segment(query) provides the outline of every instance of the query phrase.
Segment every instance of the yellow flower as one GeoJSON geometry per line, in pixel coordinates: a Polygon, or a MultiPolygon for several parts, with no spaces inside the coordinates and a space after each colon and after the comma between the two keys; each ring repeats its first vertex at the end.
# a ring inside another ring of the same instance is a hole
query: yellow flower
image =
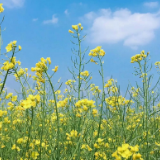
{"type": "Polygon", "coordinates": [[[49,64],[51,64],[51,60],[50,57],[47,57],[46,60],[48,60],[49,64]]]}
{"type": "Polygon", "coordinates": [[[95,64],[99,64],[91,58],[90,61],[90,62],[94,62],[95,64]]]}
{"type": "Polygon", "coordinates": [[[97,141],[100,145],[103,141],[103,139],[99,138],[98,137],[97,141]]]}
{"type": "Polygon", "coordinates": [[[81,23],[79,23],[78,26],[81,27],[81,23]]]}
{"type": "Polygon", "coordinates": [[[21,65],[21,62],[19,61],[16,62],[18,63],[16,64],[21,65]]]}
{"type": "Polygon", "coordinates": [[[95,115],[99,112],[95,109],[93,109],[92,112],[93,115],[95,115]]]}
{"type": "Polygon", "coordinates": [[[72,25],[72,28],[77,31],[78,29],[78,25],[72,25]]]}
{"type": "Polygon", "coordinates": [[[141,158],[141,154],[137,153],[139,154],[133,154],[133,160],[137,160],[141,158]]]}
{"type": "Polygon", "coordinates": [[[36,151],[33,151],[31,155],[31,156],[33,159],[37,159],[37,158],[39,155],[40,154],[36,151]]]}
{"type": "Polygon", "coordinates": [[[0,3],[0,12],[1,14],[4,10],[5,9],[1,6],[4,4],[0,3]]]}
{"type": "Polygon", "coordinates": [[[19,47],[18,45],[19,51],[23,48],[19,45],[19,47]]]}
{"type": "Polygon", "coordinates": [[[146,52],[143,50],[142,49],[141,54],[144,54],[146,52]]]}
{"type": "Polygon", "coordinates": [[[84,76],[88,77],[89,76],[89,72],[88,71],[85,71],[80,73],[83,77],[84,76]]]}
{"type": "Polygon", "coordinates": [[[10,52],[12,49],[12,42],[8,44],[6,48],[7,52],[10,52]]]}
{"type": "Polygon", "coordinates": [[[156,145],[159,146],[160,146],[160,143],[155,142],[156,145]]]}
{"type": "Polygon", "coordinates": [[[133,147],[131,145],[130,148],[132,152],[136,152],[139,151],[139,146],[137,145],[133,147]]]}
{"type": "Polygon", "coordinates": [[[17,41],[14,41],[12,42],[13,46],[16,46],[17,41]]]}
{"type": "Polygon", "coordinates": [[[85,149],[86,147],[86,145],[84,144],[82,144],[81,149],[85,149]]]}
{"type": "Polygon", "coordinates": [[[100,56],[104,56],[105,55],[105,51],[102,49],[101,49],[99,54],[100,56]]]}
{"type": "Polygon", "coordinates": [[[13,150],[16,149],[16,145],[14,144],[11,149],[13,150]]]}
{"type": "Polygon", "coordinates": [[[71,30],[69,30],[69,33],[75,33],[71,30]]]}
{"type": "MultiPolygon", "coordinates": [[[[11,50],[13,49],[11,48],[16,47],[16,45],[17,41],[12,41],[14,42],[10,42],[7,46],[6,48],[7,52],[13,51],[11,50]]],[[[20,45],[19,48],[20,51],[22,49],[20,45]]]]}
{"type": "Polygon", "coordinates": [[[55,69],[51,69],[55,72],[57,72],[58,68],[58,66],[55,66],[55,69]]]}
{"type": "Polygon", "coordinates": [[[19,144],[23,143],[23,138],[19,138],[17,141],[18,145],[19,144]]]}
{"type": "Polygon", "coordinates": [[[17,96],[12,96],[11,101],[14,102],[17,100],[17,96]]]}
{"type": "Polygon", "coordinates": [[[97,52],[99,52],[100,51],[102,46],[97,46],[94,50],[97,52]]]}

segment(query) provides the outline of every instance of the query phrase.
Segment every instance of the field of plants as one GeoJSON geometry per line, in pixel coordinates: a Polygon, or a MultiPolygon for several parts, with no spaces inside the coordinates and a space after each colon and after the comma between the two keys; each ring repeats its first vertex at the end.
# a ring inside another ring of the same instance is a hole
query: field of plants
{"type": "MultiPolygon", "coordinates": [[[[10,42],[6,47],[5,59],[0,68],[1,79],[0,82],[0,160],[92,160],[156,160],[160,159],[160,118],[159,113],[160,109],[159,94],[156,90],[159,83],[160,78],[152,89],[150,83],[153,77],[149,73],[152,67],[147,66],[149,56],[149,52],[141,51],[141,53],[131,57],[131,65],[138,65],[135,75],[139,76],[143,87],[140,87],[137,82],[136,87],[127,88],[126,94],[129,93],[131,99],[127,99],[120,94],[120,88],[112,77],[106,83],[104,80],[103,67],[105,52],[100,45],[88,53],[90,59],[87,63],[83,60],[86,52],[81,50],[81,43],[86,37],[79,34],[84,30],[80,22],[78,25],[72,25],[72,30],[69,30],[69,34],[78,41],[72,43],[78,45],[78,50],[74,52],[76,59],[72,60],[75,70],[69,70],[73,78],[65,82],[66,88],[64,92],[61,91],[61,85],[60,81],[53,85],[52,79],[58,70],[58,65],[52,69],[52,76],[48,73],[51,69],[51,58],[49,57],[40,59],[31,70],[34,74],[34,76],[29,75],[28,68],[21,68],[21,62],[16,60],[16,54],[22,50],[22,47],[15,41],[10,42]],[[92,78],[89,71],[85,70],[85,64],[92,63],[99,68],[99,74],[101,78],[102,86],[100,90],[98,86],[90,82],[92,78]],[[17,82],[21,85],[21,91],[16,95],[8,92],[5,86],[9,76],[13,76],[17,82]],[[28,82],[32,78],[33,84],[28,82]]],[[[4,12],[3,4],[0,4],[0,13],[4,12]]],[[[160,62],[155,62],[155,67],[160,69],[160,62]]],[[[1,26],[4,16],[0,24],[0,34],[1,32],[1,26]]],[[[0,36],[0,48],[2,40],[0,36]]]]}

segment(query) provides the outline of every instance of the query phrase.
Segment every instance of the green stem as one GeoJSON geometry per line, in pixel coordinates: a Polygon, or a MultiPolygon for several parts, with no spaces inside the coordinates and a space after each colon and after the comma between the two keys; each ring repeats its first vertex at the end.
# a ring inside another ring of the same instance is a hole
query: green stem
{"type": "Polygon", "coordinates": [[[104,87],[104,80],[103,69],[103,65],[101,60],[99,56],[98,57],[100,61],[101,71],[102,83],[103,87],[102,85],[103,90],[102,95],[101,107],[100,114],[100,118],[98,132],[98,137],[99,139],[100,129],[102,118],[103,104],[105,100],[105,96],[104,87]]]}
{"type": "Polygon", "coordinates": [[[80,60],[79,67],[79,74],[78,87],[78,100],[80,100],[80,91],[81,85],[81,81],[80,77],[81,69],[82,62],[80,61],[82,61],[81,54],[81,40],[79,38],[78,31],[77,33],[79,46],[79,56],[80,60]]]}
{"type": "Polygon", "coordinates": [[[53,85],[49,76],[46,70],[45,73],[46,74],[50,84],[54,98],[56,110],[57,122],[57,158],[55,159],[59,160],[60,159],[59,154],[60,156],[59,145],[59,137],[60,133],[59,126],[59,120],[58,109],[57,104],[56,97],[53,85]]]}
{"type": "MultiPolygon", "coordinates": [[[[0,92],[0,97],[1,95],[3,90],[7,79],[8,74],[10,70],[11,69],[8,69],[3,82],[0,92]]],[[[13,49],[13,53],[10,61],[12,61],[13,55],[14,57],[15,49],[13,49]]]]}

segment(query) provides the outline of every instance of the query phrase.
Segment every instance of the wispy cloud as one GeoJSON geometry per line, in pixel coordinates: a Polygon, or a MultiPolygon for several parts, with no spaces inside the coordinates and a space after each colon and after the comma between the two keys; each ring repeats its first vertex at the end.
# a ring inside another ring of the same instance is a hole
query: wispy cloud
{"type": "Polygon", "coordinates": [[[31,20],[34,21],[34,22],[38,20],[38,18],[33,19],[31,20]]]}
{"type": "Polygon", "coordinates": [[[66,15],[69,15],[67,8],[64,12],[66,15]]]}
{"type": "Polygon", "coordinates": [[[159,3],[158,5],[158,2],[145,2],[143,5],[150,8],[154,8],[158,7],[159,3]]]}
{"type": "Polygon", "coordinates": [[[1,0],[1,3],[3,3],[3,5],[9,8],[22,7],[24,4],[25,0],[1,0]]]}
{"type": "Polygon", "coordinates": [[[154,14],[148,13],[131,13],[131,11],[127,9],[121,9],[114,12],[113,12],[109,9],[100,9],[99,12],[90,12],[86,14],[82,17],[80,19],[82,23],[86,23],[89,27],[87,31],[88,35],[86,40],[90,43],[100,45],[103,43],[117,43],[121,41],[123,42],[123,45],[131,47],[132,49],[136,49],[139,47],[137,46],[145,45],[150,42],[152,41],[155,36],[154,31],[155,33],[155,30],[160,28],[160,11],[154,14]]]}
{"type": "Polygon", "coordinates": [[[43,21],[43,24],[54,24],[58,22],[58,18],[55,17],[55,15],[53,15],[51,20],[47,20],[43,21]]]}

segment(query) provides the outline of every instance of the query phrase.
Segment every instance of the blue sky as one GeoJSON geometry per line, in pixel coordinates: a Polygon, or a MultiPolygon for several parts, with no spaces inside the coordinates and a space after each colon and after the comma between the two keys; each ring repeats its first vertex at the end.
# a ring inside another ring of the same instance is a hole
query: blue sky
{"type": "MultiPolygon", "coordinates": [[[[56,83],[61,76],[62,83],[73,77],[68,71],[67,67],[71,68],[73,65],[71,62],[71,57],[72,55],[71,48],[77,47],[70,42],[70,40],[75,41],[78,39],[73,39],[68,30],[73,28],[70,26],[81,23],[84,29],[81,33],[82,36],[87,34],[86,40],[82,42],[82,51],[89,46],[89,49],[86,53],[86,60],[89,59],[88,54],[90,50],[98,46],[102,46],[102,48],[106,53],[104,60],[104,76],[106,82],[112,75],[114,79],[116,79],[121,87],[121,90],[123,97],[127,87],[129,80],[134,87],[137,81],[142,87],[142,79],[133,75],[134,71],[133,67],[137,67],[139,65],[130,63],[131,57],[136,54],[138,54],[143,50],[150,53],[151,59],[148,64],[153,64],[157,61],[160,61],[160,16],[160,1],[151,1],[143,0],[139,1],[131,0],[130,1],[122,0],[112,1],[114,0],[100,1],[83,0],[79,1],[75,0],[62,1],[46,0],[48,1],[40,0],[1,0],[1,3],[3,3],[4,11],[0,16],[1,20],[5,14],[5,19],[1,29],[7,29],[2,34],[3,41],[2,52],[5,52],[5,48],[10,41],[17,40],[17,44],[22,46],[22,51],[18,53],[16,57],[22,62],[22,68],[29,68],[34,67],[41,57],[48,58],[46,57],[51,57],[52,63],[52,68],[58,64],[59,68],[53,80],[56,83]]],[[[94,64],[88,64],[85,69],[92,73],[93,77],[92,82],[101,87],[101,79],[98,71],[100,67],[94,64]]],[[[12,88],[18,87],[18,84],[14,84],[12,78],[10,77],[7,82],[7,87],[13,92],[12,88]]],[[[154,64],[151,74],[154,74],[153,84],[157,83],[158,77],[154,64]]],[[[65,88],[64,82],[61,90],[65,88]]]]}

